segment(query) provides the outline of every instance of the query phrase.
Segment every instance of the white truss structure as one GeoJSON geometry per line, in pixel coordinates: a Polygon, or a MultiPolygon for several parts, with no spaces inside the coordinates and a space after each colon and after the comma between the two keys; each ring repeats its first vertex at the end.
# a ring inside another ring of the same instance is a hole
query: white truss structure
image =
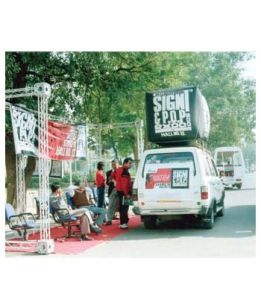
{"type": "Polygon", "coordinates": [[[39,193],[40,215],[40,240],[38,250],[39,253],[43,254],[47,254],[53,252],[54,248],[53,240],[51,240],[50,231],[49,204],[49,174],[48,151],[48,100],[50,96],[50,85],[42,83],[42,85],[38,85],[38,89],[39,93],[37,93],[38,99],[38,140],[39,162],[39,193]]]}
{"type": "Polygon", "coordinates": [[[97,156],[99,160],[102,160],[102,146],[101,133],[102,129],[107,129],[128,128],[136,128],[136,141],[137,145],[138,159],[140,159],[141,155],[142,154],[144,149],[143,130],[144,125],[142,120],[138,120],[134,122],[119,123],[105,124],[87,124],[87,128],[96,130],[96,136],[97,144],[96,148],[97,152],[97,156]]]}
{"type": "MultiPolygon", "coordinates": [[[[6,99],[36,96],[38,99],[38,125],[39,133],[38,131],[39,155],[39,192],[40,214],[40,240],[36,241],[37,245],[32,247],[40,254],[48,254],[54,252],[54,243],[50,235],[49,201],[49,182],[48,159],[48,100],[51,94],[51,88],[49,84],[43,83],[39,83],[31,87],[10,90],[6,90],[6,99]]],[[[25,192],[23,158],[20,154],[17,158],[17,196],[19,202],[23,201],[21,207],[25,208],[25,192]]],[[[24,241],[7,241],[6,245],[10,250],[10,246],[17,251],[24,251],[30,243],[35,245],[35,241],[31,241],[28,243],[24,241]]]]}
{"type": "Polygon", "coordinates": [[[25,169],[27,161],[27,157],[22,155],[16,155],[16,187],[17,201],[17,205],[18,213],[21,213],[25,212],[26,208],[26,200],[25,181],[25,169]]]}
{"type": "Polygon", "coordinates": [[[8,240],[10,241],[6,241],[5,244],[6,250],[9,252],[15,252],[19,251],[24,252],[30,252],[35,253],[33,252],[38,252],[38,241],[33,240],[31,241],[16,241],[8,240]]]}

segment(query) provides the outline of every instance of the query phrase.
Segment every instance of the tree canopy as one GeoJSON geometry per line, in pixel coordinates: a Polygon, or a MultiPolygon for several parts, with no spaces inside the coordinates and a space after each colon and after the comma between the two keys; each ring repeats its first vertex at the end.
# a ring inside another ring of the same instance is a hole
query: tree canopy
{"type": "MultiPolygon", "coordinates": [[[[37,82],[46,82],[52,84],[52,95],[49,105],[50,113],[64,117],[68,120],[74,122],[105,123],[134,121],[139,118],[145,119],[144,99],[145,92],[162,88],[190,85],[198,86],[207,99],[210,108],[211,118],[211,132],[208,144],[210,148],[223,145],[238,145],[243,139],[248,142],[253,141],[254,137],[252,130],[255,126],[255,82],[241,78],[240,63],[251,58],[251,54],[244,52],[58,52],[7,52],[6,57],[6,88],[15,88],[33,84],[37,82]]],[[[117,131],[112,133],[103,132],[104,149],[116,145],[123,155],[131,151],[135,134],[130,129],[123,132],[117,131]]]]}

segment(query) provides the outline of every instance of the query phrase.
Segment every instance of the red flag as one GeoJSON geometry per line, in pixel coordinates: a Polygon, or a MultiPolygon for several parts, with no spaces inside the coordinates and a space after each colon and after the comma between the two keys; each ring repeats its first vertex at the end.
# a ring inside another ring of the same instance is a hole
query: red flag
{"type": "Polygon", "coordinates": [[[76,156],[77,135],[77,131],[75,126],[51,121],[48,121],[48,132],[49,154],[49,158],[55,160],[74,160],[76,156]]]}

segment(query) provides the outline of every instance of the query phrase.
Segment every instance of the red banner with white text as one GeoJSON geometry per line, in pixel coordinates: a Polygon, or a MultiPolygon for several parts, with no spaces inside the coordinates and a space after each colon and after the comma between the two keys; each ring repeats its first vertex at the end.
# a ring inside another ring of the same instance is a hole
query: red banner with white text
{"type": "Polygon", "coordinates": [[[49,158],[55,160],[73,160],[76,158],[77,144],[77,126],[67,124],[50,121],[48,121],[48,136],[49,154],[49,158]]]}

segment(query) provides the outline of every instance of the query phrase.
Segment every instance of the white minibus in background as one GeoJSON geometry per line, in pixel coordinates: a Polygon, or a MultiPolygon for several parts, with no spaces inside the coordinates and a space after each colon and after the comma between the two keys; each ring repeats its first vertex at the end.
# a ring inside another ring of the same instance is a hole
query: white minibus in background
{"type": "Polygon", "coordinates": [[[243,155],[241,149],[238,147],[220,147],[215,149],[214,156],[214,160],[221,177],[224,185],[228,187],[236,187],[241,190],[245,173],[245,165],[243,155]]]}

